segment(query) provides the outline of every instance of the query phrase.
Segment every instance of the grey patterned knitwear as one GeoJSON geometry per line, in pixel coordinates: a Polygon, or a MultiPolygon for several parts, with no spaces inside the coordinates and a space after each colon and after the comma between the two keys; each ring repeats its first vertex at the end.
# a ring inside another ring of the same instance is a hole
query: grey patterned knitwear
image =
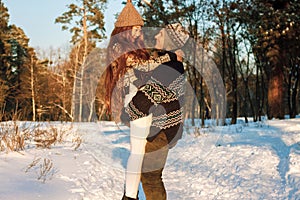
{"type": "MultiPolygon", "coordinates": [[[[168,140],[170,146],[172,146],[182,137],[183,119],[185,77],[183,64],[175,59],[171,59],[171,61],[162,64],[155,68],[152,73],[151,76],[145,85],[141,86],[136,94],[129,103],[123,110],[121,118],[123,122],[132,121],[146,116],[152,113],[152,124],[150,129],[150,133],[147,138],[148,141],[152,141],[161,130],[163,130],[168,140]]],[[[171,52],[164,52],[159,54],[161,55],[167,53],[171,56],[176,58],[175,54],[171,52]]]]}

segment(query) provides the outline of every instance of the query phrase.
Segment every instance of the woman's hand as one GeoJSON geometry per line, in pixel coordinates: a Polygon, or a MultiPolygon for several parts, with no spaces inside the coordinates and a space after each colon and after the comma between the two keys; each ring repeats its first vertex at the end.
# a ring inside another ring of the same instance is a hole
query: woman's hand
{"type": "Polygon", "coordinates": [[[185,56],[184,52],[180,49],[179,49],[175,51],[175,53],[177,56],[177,61],[182,62],[183,62],[183,57],[185,56]]]}

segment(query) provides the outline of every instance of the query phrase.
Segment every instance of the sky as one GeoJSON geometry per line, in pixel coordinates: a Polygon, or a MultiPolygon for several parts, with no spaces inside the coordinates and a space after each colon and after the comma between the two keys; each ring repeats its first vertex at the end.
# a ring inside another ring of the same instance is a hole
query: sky
{"type": "MultiPolygon", "coordinates": [[[[29,45],[33,47],[39,47],[45,49],[52,47],[56,48],[68,45],[71,38],[71,34],[67,31],[61,31],[61,24],[54,24],[55,19],[63,14],[67,9],[67,5],[77,2],[74,0],[1,0],[8,9],[10,15],[10,19],[9,23],[14,24],[19,27],[22,28],[26,35],[30,40],[29,45]]],[[[114,25],[115,18],[115,14],[120,12],[123,7],[122,0],[108,0],[107,8],[104,13],[105,15],[105,22],[106,36],[110,35],[114,25]]],[[[101,44],[105,46],[105,41],[101,44]]]]}

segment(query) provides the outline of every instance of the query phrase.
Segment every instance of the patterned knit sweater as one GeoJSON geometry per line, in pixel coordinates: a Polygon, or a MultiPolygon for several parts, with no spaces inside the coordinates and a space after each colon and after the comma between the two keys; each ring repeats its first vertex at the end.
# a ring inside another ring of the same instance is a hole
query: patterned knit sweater
{"type": "MultiPolygon", "coordinates": [[[[146,84],[139,88],[137,93],[123,110],[121,118],[123,122],[132,121],[146,116],[152,113],[152,123],[149,134],[147,138],[148,141],[152,141],[160,131],[163,131],[166,135],[170,146],[172,146],[182,137],[183,119],[184,93],[185,80],[183,64],[177,61],[172,60],[162,64],[155,68],[146,84]]],[[[168,52],[171,56],[174,53],[168,52]]]]}

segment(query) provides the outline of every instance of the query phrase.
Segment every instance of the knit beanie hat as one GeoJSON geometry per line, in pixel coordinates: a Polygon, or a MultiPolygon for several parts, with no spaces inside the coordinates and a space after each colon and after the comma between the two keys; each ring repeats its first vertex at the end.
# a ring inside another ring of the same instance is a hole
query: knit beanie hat
{"type": "Polygon", "coordinates": [[[115,27],[119,27],[134,26],[143,26],[144,24],[143,18],[141,16],[135,8],[132,3],[131,0],[127,0],[127,2],[125,6],[118,17],[116,22],[115,23],[115,27]]]}
{"type": "Polygon", "coordinates": [[[163,48],[167,50],[172,50],[179,49],[183,47],[187,41],[189,37],[189,35],[188,33],[180,23],[176,23],[172,24],[168,24],[164,29],[165,35],[163,48]]]}

